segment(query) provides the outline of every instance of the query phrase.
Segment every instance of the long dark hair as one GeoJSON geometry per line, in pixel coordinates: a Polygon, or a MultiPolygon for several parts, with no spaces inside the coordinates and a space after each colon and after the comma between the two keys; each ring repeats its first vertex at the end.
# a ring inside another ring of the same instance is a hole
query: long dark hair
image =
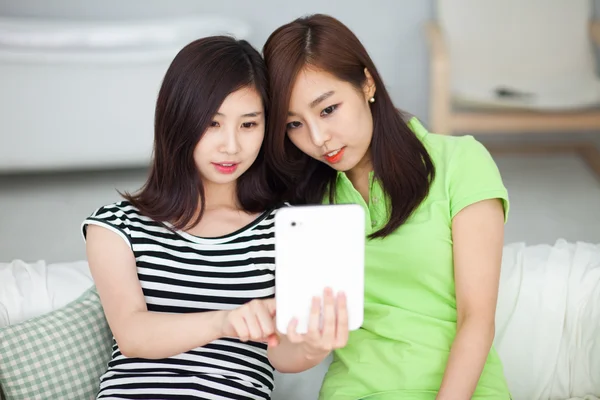
{"type": "Polygon", "coordinates": [[[291,202],[297,204],[308,204],[321,203],[328,193],[331,203],[335,198],[335,183],[337,172],[325,164],[306,155],[293,145],[286,133],[286,123],[292,88],[298,74],[306,66],[315,67],[332,74],[339,79],[350,83],[361,91],[366,80],[364,69],[368,69],[373,78],[376,89],[376,102],[371,105],[373,120],[373,135],[371,145],[372,160],[375,178],[379,180],[391,201],[391,209],[388,222],[384,227],[372,234],[371,238],[384,237],[396,230],[411,214],[427,195],[435,174],[435,168],[423,144],[402,119],[400,111],[396,109],[375,66],[361,42],[343,23],[327,15],[316,14],[298,19],[279,28],[270,35],[263,49],[270,80],[272,108],[267,128],[273,136],[266,142],[267,159],[282,181],[290,188],[288,194],[291,202]]]}
{"type": "MultiPolygon", "coordinates": [[[[268,79],[264,62],[259,52],[246,41],[224,36],[214,36],[200,39],[188,44],[176,55],[165,74],[156,102],[153,158],[148,179],[139,192],[133,195],[128,193],[121,194],[144,214],[159,222],[170,222],[176,230],[196,225],[202,217],[205,197],[204,189],[193,158],[194,149],[226,97],[237,90],[246,87],[253,87],[261,95],[266,118],[269,110],[268,79]],[[194,220],[198,207],[200,202],[200,212],[194,220]]],[[[258,156],[251,167],[237,180],[237,197],[242,208],[249,212],[260,212],[274,206],[279,200],[269,181],[270,177],[264,159],[264,150],[262,146],[258,156]]]]}

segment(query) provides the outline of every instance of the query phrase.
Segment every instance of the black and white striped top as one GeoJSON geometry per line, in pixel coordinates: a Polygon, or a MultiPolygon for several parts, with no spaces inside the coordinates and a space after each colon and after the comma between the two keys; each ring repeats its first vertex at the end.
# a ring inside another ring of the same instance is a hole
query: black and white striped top
{"type": "MultiPolygon", "coordinates": [[[[136,260],[138,275],[149,311],[175,313],[183,313],[233,309],[255,298],[274,297],[274,210],[265,212],[249,225],[231,234],[216,238],[202,238],[182,232],[175,233],[150,218],[143,216],[128,202],[124,201],[102,207],[84,221],[82,226],[84,238],[88,223],[103,226],[120,235],[132,249],[136,260]]],[[[274,386],[273,369],[268,360],[266,343],[244,342],[234,338],[221,338],[204,346],[166,359],[152,360],[125,357],[120,353],[117,343],[113,340],[113,353],[106,372],[101,378],[98,399],[268,399],[274,386]]]]}

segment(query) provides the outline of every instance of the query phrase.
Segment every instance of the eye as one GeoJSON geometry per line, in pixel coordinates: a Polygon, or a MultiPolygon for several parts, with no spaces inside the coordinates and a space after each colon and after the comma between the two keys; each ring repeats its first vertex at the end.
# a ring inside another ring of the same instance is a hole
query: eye
{"type": "Polygon", "coordinates": [[[212,121],[210,125],[210,127],[218,127],[220,126],[218,122],[216,121],[212,121]]]}
{"type": "Polygon", "coordinates": [[[299,128],[302,124],[298,121],[291,121],[293,122],[289,122],[286,126],[287,130],[291,130],[299,128]]]}
{"type": "Polygon", "coordinates": [[[256,122],[245,122],[240,126],[245,129],[249,129],[254,127],[258,125],[257,124],[256,122]]]}
{"type": "Polygon", "coordinates": [[[327,107],[321,111],[321,116],[325,116],[329,115],[335,111],[338,107],[338,105],[336,104],[328,107],[327,107]]]}

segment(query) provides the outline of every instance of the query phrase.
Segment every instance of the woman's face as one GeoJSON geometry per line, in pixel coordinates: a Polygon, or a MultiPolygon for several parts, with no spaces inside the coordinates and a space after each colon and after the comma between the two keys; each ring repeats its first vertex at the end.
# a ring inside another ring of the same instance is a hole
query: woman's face
{"type": "Polygon", "coordinates": [[[264,138],[265,128],[265,118],[262,100],[255,88],[247,87],[231,93],[222,103],[210,126],[204,133],[194,149],[194,161],[204,183],[225,184],[235,182],[255,161],[259,153],[264,138]]]}
{"type": "Polygon", "coordinates": [[[292,90],[287,122],[287,136],[301,151],[339,171],[349,171],[359,166],[370,163],[370,145],[373,132],[373,120],[368,100],[375,94],[375,88],[370,74],[365,70],[366,80],[362,90],[345,81],[340,80],[328,72],[312,68],[305,68],[298,74],[292,90]]]}

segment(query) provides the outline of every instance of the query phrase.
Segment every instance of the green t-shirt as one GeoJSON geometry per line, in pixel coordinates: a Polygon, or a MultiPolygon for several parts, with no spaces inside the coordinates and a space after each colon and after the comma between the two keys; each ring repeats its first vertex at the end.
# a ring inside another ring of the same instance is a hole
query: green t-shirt
{"type": "MultiPolygon", "coordinates": [[[[464,207],[485,199],[499,198],[504,201],[505,217],[508,212],[508,196],[497,167],[487,150],[471,136],[455,137],[428,133],[415,117],[408,124],[425,146],[436,167],[436,175],[428,196],[403,225],[384,239],[367,240],[366,246],[364,323],[360,329],[351,333],[347,346],[334,352],[334,360],[325,378],[320,395],[323,400],[370,399],[433,400],[439,390],[456,330],[457,317],[451,228],[452,218],[464,207]]],[[[356,203],[365,206],[367,235],[384,226],[387,221],[386,197],[379,183],[371,178],[370,200],[368,205],[344,173],[338,173],[335,203],[356,203]]],[[[502,399],[510,398],[501,363],[496,351],[492,348],[473,398],[502,399]]]]}

